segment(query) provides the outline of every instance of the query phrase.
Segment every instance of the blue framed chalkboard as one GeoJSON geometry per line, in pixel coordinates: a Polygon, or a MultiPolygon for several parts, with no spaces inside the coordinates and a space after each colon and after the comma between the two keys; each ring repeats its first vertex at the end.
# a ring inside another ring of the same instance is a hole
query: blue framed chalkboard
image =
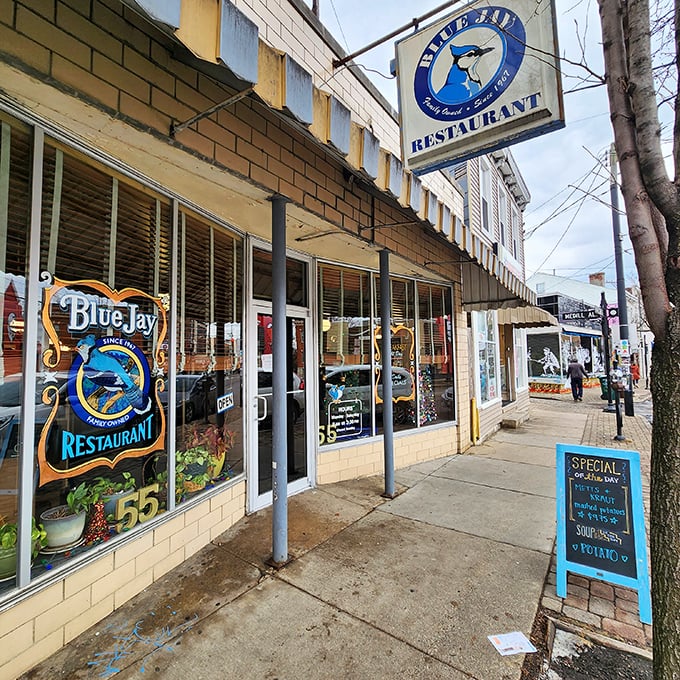
{"type": "Polygon", "coordinates": [[[563,598],[567,597],[567,571],[638,590],[640,620],[651,625],[652,619],[639,452],[557,443],[557,596],[563,598]]]}

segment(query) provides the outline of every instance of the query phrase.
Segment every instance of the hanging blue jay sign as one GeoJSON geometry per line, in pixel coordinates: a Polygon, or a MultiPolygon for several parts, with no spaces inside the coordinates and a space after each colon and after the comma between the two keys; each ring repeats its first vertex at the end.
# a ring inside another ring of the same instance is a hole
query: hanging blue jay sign
{"type": "Polygon", "coordinates": [[[48,345],[41,352],[46,385],[41,392],[42,402],[51,408],[42,430],[38,445],[40,485],[56,479],[74,476],[100,466],[114,468],[120,459],[143,456],[165,448],[165,416],[159,396],[164,384],[163,376],[167,369],[167,356],[164,350],[167,331],[167,298],[155,297],[130,287],[117,292],[99,281],[65,281],[49,278],[41,316],[48,345]],[[51,379],[55,374],[67,376],[63,385],[51,379]]]}
{"type": "Polygon", "coordinates": [[[479,0],[458,8],[447,16],[396,42],[396,61],[399,90],[403,159],[414,174],[420,175],[564,126],[564,111],[559,67],[554,2],[537,3],[533,0],[479,0]]]}

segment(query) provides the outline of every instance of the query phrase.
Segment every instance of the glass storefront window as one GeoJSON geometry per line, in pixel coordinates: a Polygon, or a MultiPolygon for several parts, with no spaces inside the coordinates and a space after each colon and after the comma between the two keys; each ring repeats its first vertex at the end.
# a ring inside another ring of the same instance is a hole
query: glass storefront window
{"type": "Polygon", "coordinates": [[[419,325],[419,362],[418,367],[419,422],[421,426],[455,419],[455,397],[453,379],[453,343],[452,338],[453,330],[450,289],[437,286],[418,283],[419,325]]]}
{"type": "MultiPolygon", "coordinates": [[[[416,306],[415,293],[415,282],[399,279],[390,279],[392,316],[391,341],[393,417],[394,432],[417,427],[417,397],[415,327],[416,306]]],[[[378,398],[379,409],[378,432],[382,432],[382,383],[384,376],[378,364],[377,368],[378,384],[378,398]]],[[[375,325],[376,345],[376,357],[379,357],[382,347],[381,340],[378,336],[382,333],[379,317],[376,313],[375,325]]],[[[380,310],[380,279],[376,275],[376,310],[380,310]]]]}
{"type": "MultiPolygon", "coordinates": [[[[219,226],[180,209],[178,231],[177,357],[170,357],[171,259],[172,207],[170,199],[48,138],[44,144],[39,261],[28,279],[27,238],[31,214],[31,130],[0,118],[0,274],[4,283],[0,321],[0,526],[17,523],[18,471],[23,456],[32,454],[22,446],[22,403],[33,413],[35,464],[29,491],[33,502],[33,521],[46,529],[39,561],[35,560],[31,575],[36,576],[154,517],[168,508],[168,451],[175,452],[177,501],[243,473],[241,355],[243,240],[219,226]],[[26,378],[22,373],[24,324],[37,326],[36,384],[24,397],[26,378]],[[174,419],[178,430],[168,437],[168,375],[176,373],[174,419]],[[27,292],[33,285],[41,298],[38,318],[24,318],[27,292]],[[207,462],[204,470],[195,469],[200,457],[207,462]]],[[[0,573],[1,590],[14,584],[12,574],[0,573]]]]}
{"type": "MultiPolygon", "coordinates": [[[[379,304],[379,276],[329,265],[321,265],[319,269],[320,327],[320,441],[322,445],[379,434],[382,430],[382,376],[381,371],[382,331],[378,312],[379,304]]],[[[402,430],[455,420],[453,361],[452,301],[450,288],[396,278],[391,280],[392,312],[391,345],[394,431],[402,430]]]]}
{"type": "Polygon", "coordinates": [[[181,502],[203,490],[243,472],[243,454],[241,346],[242,296],[243,247],[241,239],[212,224],[182,210],[180,214],[178,340],[176,391],[176,430],[175,434],[176,500],[181,502]]]}
{"type": "MultiPolygon", "coordinates": [[[[286,303],[289,305],[306,307],[308,303],[308,268],[305,262],[288,257],[286,261],[286,303]]],[[[257,299],[272,302],[272,252],[258,248],[253,248],[252,257],[253,273],[252,277],[253,287],[253,297],[257,299]]]]}
{"type": "Polygon", "coordinates": [[[527,354],[526,343],[526,332],[522,329],[514,329],[514,362],[515,386],[517,390],[527,387],[528,382],[527,377],[527,363],[526,358],[527,354]]]}
{"type": "Polygon", "coordinates": [[[45,144],[41,236],[41,264],[48,277],[43,277],[36,393],[36,460],[34,514],[45,526],[47,543],[41,562],[47,569],[59,565],[67,558],[110,538],[113,527],[120,531],[152,518],[165,503],[155,477],[166,448],[166,425],[160,398],[167,369],[167,345],[171,209],[169,200],[130,183],[52,143],[45,144]],[[91,505],[101,499],[102,506],[91,505]]]}
{"type": "Polygon", "coordinates": [[[499,397],[497,372],[498,348],[495,319],[495,315],[493,311],[476,312],[477,324],[477,341],[480,399],[481,404],[494,400],[499,397]]]}
{"type": "Polygon", "coordinates": [[[368,273],[324,265],[319,268],[320,328],[319,422],[320,428],[319,440],[322,444],[338,442],[373,435],[374,378],[371,363],[372,350],[371,327],[370,281],[368,273]]]}
{"type": "Polygon", "coordinates": [[[561,379],[562,375],[560,360],[560,336],[558,332],[546,333],[527,334],[527,351],[528,373],[530,378],[540,378],[561,379]]]}
{"type": "MultiPolygon", "coordinates": [[[[20,450],[20,413],[24,394],[22,368],[26,279],[25,280],[30,189],[31,138],[28,130],[0,118],[0,278],[2,285],[0,328],[0,526],[5,525],[8,532],[12,532],[18,520],[18,497],[20,450]]],[[[4,581],[4,588],[13,585],[16,559],[9,547],[0,566],[0,582],[4,581]]]]}

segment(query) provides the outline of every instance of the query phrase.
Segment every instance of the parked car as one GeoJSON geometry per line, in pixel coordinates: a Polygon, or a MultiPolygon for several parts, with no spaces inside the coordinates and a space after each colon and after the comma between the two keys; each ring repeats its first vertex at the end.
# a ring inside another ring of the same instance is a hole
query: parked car
{"type": "MultiPolygon", "coordinates": [[[[178,374],[176,378],[176,395],[177,417],[178,424],[183,421],[187,423],[193,420],[216,412],[216,403],[217,387],[214,377],[210,374],[178,374]]],[[[160,393],[160,400],[166,410],[168,401],[168,390],[166,385],[166,390],[160,393]]]]}

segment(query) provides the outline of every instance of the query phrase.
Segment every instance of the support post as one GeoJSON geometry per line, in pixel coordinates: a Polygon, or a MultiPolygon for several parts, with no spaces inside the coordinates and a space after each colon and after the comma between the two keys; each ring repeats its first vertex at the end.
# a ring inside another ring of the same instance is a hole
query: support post
{"type": "Polygon", "coordinates": [[[610,351],[610,335],[608,317],[608,307],[605,294],[603,291],[601,297],[602,329],[604,348],[604,353],[605,373],[607,381],[607,405],[602,411],[613,413],[616,409],[612,401],[612,373],[610,369],[611,356],[610,351]]]}
{"type": "Polygon", "coordinates": [[[386,248],[380,251],[380,299],[381,331],[382,335],[381,346],[382,361],[383,409],[384,468],[385,482],[385,490],[383,496],[389,498],[395,498],[394,465],[394,443],[392,385],[391,308],[391,294],[389,272],[389,252],[386,248]]]}
{"type": "Polygon", "coordinates": [[[286,393],[287,389],[286,296],[286,198],[276,194],[270,199],[272,203],[272,349],[273,359],[272,382],[273,401],[272,424],[272,489],[273,501],[272,524],[272,552],[271,563],[275,566],[283,566],[288,560],[287,449],[287,420],[288,414],[286,393]]]}

